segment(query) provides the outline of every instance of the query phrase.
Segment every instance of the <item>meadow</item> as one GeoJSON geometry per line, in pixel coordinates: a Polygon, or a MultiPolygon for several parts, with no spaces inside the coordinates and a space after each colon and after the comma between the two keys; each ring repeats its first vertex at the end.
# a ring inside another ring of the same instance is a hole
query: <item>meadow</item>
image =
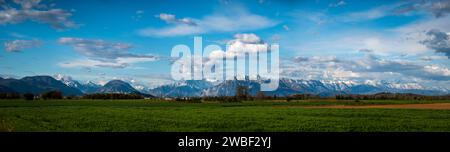
{"type": "Polygon", "coordinates": [[[328,132],[426,132],[446,132],[450,131],[450,110],[426,109],[380,108],[349,109],[331,108],[310,108],[315,107],[334,105],[349,105],[353,106],[376,105],[421,104],[434,103],[450,103],[448,100],[423,101],[372,100],[366,101],[304,100],[287,102],[283,101],[246,101],[239,103],[221,103],[217,102],[197,103],[187,103],[170,101],[150,100],[42,100],[36,101],[14,100],[0,100],[0,131],[29,132],[48,132],[130,132],[195,132],[199,131],[214,132],[328,132]]]}

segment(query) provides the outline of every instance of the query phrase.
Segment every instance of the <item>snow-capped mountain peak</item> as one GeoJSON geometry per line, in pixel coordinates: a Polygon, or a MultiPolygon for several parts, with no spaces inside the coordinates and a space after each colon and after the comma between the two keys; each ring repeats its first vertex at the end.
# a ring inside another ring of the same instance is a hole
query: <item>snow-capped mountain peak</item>
{"type": "Polygon", "coordinates": [[[77,81],[72,79],[72,77],[60,74],[58,74],[54,76],[55,79],[59,81],[60,81],[66,85],[70,87],[76,88],[80,87],[81,84],[77,81]]]}

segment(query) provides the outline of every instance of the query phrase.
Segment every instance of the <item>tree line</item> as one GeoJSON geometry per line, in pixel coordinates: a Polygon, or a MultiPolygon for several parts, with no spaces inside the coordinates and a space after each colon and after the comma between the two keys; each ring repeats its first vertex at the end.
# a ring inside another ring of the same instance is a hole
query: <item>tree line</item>
{"type": "MultiPolygon", "coordinates": [[[[245,86],[238,86],[235,91],[236,91],[234,96],[215,96],[193,97],[183,97],[169,98],[167,99],[180,102],[197,103],[207,101],[215,101],[228,103],[229,102],[236,102],[258,100],[284,100],[288,101],[297,100],[320,99],[326,99],[347,100],[450,100],[450,95],[434,96],[428,96],[409,93],[392,93],[386,92],[374,94],[367,95],[347,94],[339,94],[332,97],[322,97],[318,95],[310,94],[297,94],[286,96],[266,95],[266,93],[261,91],[257,92],[254,96],[249,93],[249,88],[245,86]]],[[[44,93],[35,95],[31,93],[20,94],[16,93],[0,93],[0,99],[17,99],[36,100],[41,99],[45,100],[52,99],[104,99],[102,100],[111,99],[142,99],[146,98],[143,95],[134,93],[129,94],[123,93],[102,93],[86,94],[82,96],[64,96],[62,92],[58,91],[49,91],[44,93]]]]}
{"type": "Polygon", "coordinates": [[[58,91],[49,91],[41,94],[23,93],[25,94],[13,93],[0,93],[0,99],[18,99],[33,100],[37,100],[44,99],[42,100],[61,99],[143,99],[145,98],[141,95],[137,94],[114,93],[102,93],[88,94],[81,96],[64,96],[62,92],[58,91]]]}
{"type": "Polygon", "coordinates": [[[434,96],[428,96],[415,94],[409,93],[396,93],[382,92],[384,93],[380,93],[368,95],[359,95],[349,94],[345,95],[345,94],[337,95],[334,97],[338,100],[450,100],[450,95],[434,96]]]}

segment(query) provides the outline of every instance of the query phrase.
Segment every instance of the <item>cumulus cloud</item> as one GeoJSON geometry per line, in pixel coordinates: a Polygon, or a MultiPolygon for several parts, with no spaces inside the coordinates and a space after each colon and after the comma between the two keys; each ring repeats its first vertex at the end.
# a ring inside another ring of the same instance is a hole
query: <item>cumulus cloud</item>
{"type": "Polygon", "coordinates": [[[176,18],[176,16],[172,14],[162,13],[160,13],[157,17],[162,20],[166,22],[166,23],[183,24],[194,26],[198,25],[196,24],[198,23],[195,23],[192,19],[188,18],[176,18]]]}
{"type": "Polygon", "coordinates": [[[427,0],[429,1],[424,1],[416,2],[412,1],[412,3],[406,3],[410,5],[407,5],[399,9],[398,10],[397,12],[402,14],[409,13],[416,11],[423,11],[431,14],[435,17],[438,18],[443,17],[450,13],[450,1],[442,0],[427,0]]]}
{"type": "Polygon", "coordinates": [[[450,13],[450,1],[444,0],[429,0],[425,1],[407,1],[399,3],[400,5],[394,9],[392,14],[395,15],[406,15],[414,13],[423,12],[430,14],[437,18],[443,17],[450,13]]]}
{"type": "Polygon", "coordinates": [[[442,81],[450,81],[450,72],[448,68],[440,65],[423,65],[408,61],[396,60],[382,59],[370,54],[369,54],[362,58],[350,59],[338,59],[333,56],[323,56],[305,57],[301,56],[292,58],[289,62],[283,64],[282,75],[289,77],[293,77],[305,79],[350,79],[354,80],[383,79],[399,80],[412,78],[425,80],[442,81]]]}
{"type": "Polygon", "coordinates": [[[419,68],[420,68],[420,66],[407,62],[402,62],[389,60],[385,59],[381,59],[369,54],[364,59],[353,62],[358,66],[354,66],[350,69],[357,71],[364,72],[401,72],[411,70],[415,70],[419,68]]]}
{"type": "Polygon", "coordinates": [[[431,3],[429,8],[432,13],[433,13],[435,17],[442,17],[450,13],[450,1],[445,1],[447,0],[442,1],[441,0],[437,1],[433,2],[435,3],[431,3]]]}
{"type": "Polygon", "coordinates": [[[23,22],[29,20],[40,23],[44,23],[48,24],[52,27],[60,30],[70,28],[74,28],[80,26],[76,24],[76,23],[69,19],[72,15],[71,13],[62,9],[58,9],[50,8],[44,4],[40,4],[41,0],[13,0],[15,4],[20,6],[20,8],[16,8],[4,1],[0,3],[2,10],[0,10],[0,25],[15,24],[23,22]]]}
{"type": "Polygon", "coordinates": [[[73,47],[75,51],[89,59],[78,60],[71,62],[61,64],[61,66],[66,67],[103,67],[120,68],[124,68],[128,66],[133,63],[153,61],[157,59],[157,57],[152,55],[143,55],[133,54],[129,52],[132,47],[132,44],[111,42],[108,41],[95,39],[96,40],[79,38],[69,37],[64,37],[59,39],[59,44],[69,45],[73,47]]]}
{"type": "Polygon", "coordinates": [[[434,50],[438,53],[442,53],[445,54],[450,60],[450,44],[449,35],[446,33],[436,29],[432,29],[434,30],[430,30],[425,34],[429,37],[428,38],[420,42],[429,48],[434,50]]]}
{"type": "Polygon", "coordinates": [[[353,65],[348,65],[350,70],[358,72],[367,72],[390,73],[396,73],[400,74],[404,76],[410,76],[418,78],[427,80],[448,81],[450,80],[450,73],[448,68],[442,66],[436,65],[423,65],[417,64],[413,62],[407,61],[398,61],[378,58],[372,55],[368,55],[362,60],[357,61],[351,64],[353,65]]]}
{"type": "Polygon", "coordinates": [[[227,44],[227,49],[226,51],[222,51],[218,50],[219,51],[213,51],[211,56],[209,57],[217,57],[224,56],[228,58],[238,57],[242,57],[247,53],[253,53],[264,52],[268,51],[269,47],[269,45],[263,41],[260,37],[255,34],[251,33],[243,33],[241,34],[235,34],[234,37],[236,39],[230,40],[227,44]]]}
{"type": "Polygon", "coordinates": [[[273,26],[277,24],[276,22],[269,19],[260,15],[252,14],[243,9],[239,9],[223,13],[218,13],[210,15],[205,16],[200,19],[190,19],[186,18],[178,19],[175,15],[167,14],[160,14],[159,18],[169,23],[177,23],[166,27],[156,28],[152,27],[144,29],[139,30],[138,33],[143,36],[158,37],[180,36],[197,34],[201,34],[213,32],[232,32],[254,30],[261,29],[273,26]],[[195,22],[195,26],[191,24],[195,22]]]}
{"type": "MultiPolygon", "coordinates": [[[[407,16],[412,14],[425,13],[430,14],[437,18],[443,17],[450,13],[450,1],[434,0],[430,0],[426,1],[404,1],[396,3],[377,7],[367,10],[359,12],[352,12],[336,18],[340,21],[349,22],[356,22],[361,21],[372,20],[382,18],[388,16],[401,16],[399,15],[407,16]]],[[[332,6],[337,6],[338,2],[337,4],[332,6]]]]}
{"type": "Polygon", "coordinates": [[[247,43],[255,44],[260,43],[262,42],[260,37],[259,37],[256,35],[252,33],[245,33],[243,34],[235,34],[234,37],[237,41],[241,41],[247,43]]]}
{"type": "Polygon", "coordinates": [[[24,50],[24,49],[36,47],[42,44],[41,43],[39,40],[13,40],[11,41],[4,42],[4,50],[8,52],[20,52],[24,50]]]}
{"type": "MultiPolygon", "coordinates": [[[[226,45],[227,50],[222,50],[221,51],[219,47],[218,50],[214,50],[207,56],[194,56],[196,55],[191,56],[185,60],[177,60],[176,63],[181,65],[179,71],[189,78],[193,69],[195,73],[201,73],[202,67],[212,67],[216,62],[221,60],[225,57],[230,60],[236,59],[242,61],[247,53],[255,53],[266,52],[269,48],[269,44],[263,41],[260,37],[255,34],[251,33],[240,33],[234,35],[234,39],[228,41],[226,45]],[[203,60],[203,65],[194,63],[194,65],[192,61],[198,61],[203,60]],[[189,64],[191,66],[185,66],[189,64]]],[[[227,72],[235,70],[233,69],[225,69],[227,72]]]]}

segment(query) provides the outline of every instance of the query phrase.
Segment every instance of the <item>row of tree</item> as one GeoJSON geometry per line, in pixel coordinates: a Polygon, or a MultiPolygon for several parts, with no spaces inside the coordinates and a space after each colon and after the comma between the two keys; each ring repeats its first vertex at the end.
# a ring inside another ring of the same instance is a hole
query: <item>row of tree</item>
{"type": "Polygon", "coordinates": [[[58,91],[48,91],[50,92],[46,92],[40,95],[35,95],[31,93],[20,94],[16,93],[0,93],[0,99],[20,99],[22,98],[28,100],[32,100],[41,98],[46,100],[47,99],[63,99],[63,97],[64,97],[62,93],[58,91]]]}
{"type": "Polygon", "coordinates": [[[145,98],[141,95],[137,94],[133,94],[115,93],[94,93],[96,94],[92,94],[84,95],[83,98],[86,99],[119,99],[143,99],[145,98]]]}
{"type": "MultiPolygon", "coordinates": [[[[288,101],[295,100],[320,99],[324,98],[317,95],[309,94],[296,94],[288,96],[281,97],[273,96],[268,96],[263,92],[259,92],[254,96],[250,95],[248,87],[238,86],[236,90],[235,96],[202,97],[184,97],[174,98],[173,100],[177,101],[186,102],[190,102],[195,103],[205,101],[233,102],[240,102],[244,100],[250,101],[253,100],[284,100],[288,101]]],[[[450,100],[450,95],[438,96],[430,96],[420,95],[408,93],[376,93],[378,94],[366,95],[344,94],[335,95],[337,96],[333,97],[338,100],[450,100]]],[[[27,100],[42,99],[46,100],[49,99],[63,99],[64,97],[61,92],[57,91],[50,91],[44,93],[40,95],[36,95],[29,93],[22,94],[14,93],[0,93],[0,99],[18,99],[22,98],[27,100]]],[[[88,99],[144,99],[144,96],[137,94],[111,93],[97,93],[93,94],[88,94],[81,97],[74,97],[70,96],[64,98],[68,99],[81,99],[79,98],[88,99]]]]}
{"type": "Polygon", "coordinates": [[[280,97],[275,95],[271,96],[265,95],[265,92],[259,92],[254,96],[250,95],[248,88],[242,86],[238,86],[236,90],[235,96],[227,96],[205,97],[195,97],[175,98],[175,101],[190,102],[195,102],[209,101],[230,102],[240,102],[244,100],[248,101],[257,100],[284,100],[288,101],[297,100],[320,99],[327,99],[348,100],[358,100],[356,101],[363,100],[450,100],[450,95],[436,96],[429,96],[407,93],[391,93],[387,92],[367,95],[345,94],[340,94],[333,97],[322,97],[317,95],[311,94],[296,94],[288,96],[284,96],[280,97]]]}
{"type": "Polygon", "coordinates": [[[337,95],[334,97],[338,100],[450,100],[450,95],[436,96],[428,96],[415,94],[407,93],[390,93],[384,92],[386,93],[380,93],[369,95],[353,95],[355,94],[347,95],[337,95]]]}
{"type": "Polygon", "coordinates": [[[35,95],[31,93],[20,94],[16,93],[0,93],[0,99],[23,99],[30,100],[45,99],[43,100],[56,99],[85,99],[143,99],[145,98],[141,95],[137,94],[133,94],[113,93],[104,93],[88,94],[80,97],[72,96],[66,96],[65,98],[61,91],[49,91],[39,95],[35,95]]]}

